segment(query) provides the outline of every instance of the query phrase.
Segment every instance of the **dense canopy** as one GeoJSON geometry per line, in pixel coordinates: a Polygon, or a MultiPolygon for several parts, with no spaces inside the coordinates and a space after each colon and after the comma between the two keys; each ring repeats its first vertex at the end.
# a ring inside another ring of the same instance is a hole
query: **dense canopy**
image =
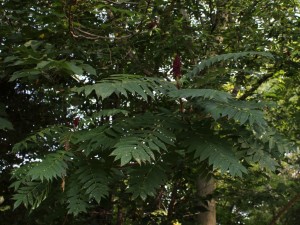
{"type": "Polygon", "coordinates": [[[192,224],[214,225],[243,224],[287,225],[299,223],[300,196],[299,182],[300,106],[300,74],[299,70],[300,52],[300,3],[296,0],[254,0],[102,0],[0,0],[0,6],[0,183],[0,220],[5,224],[192,224]]]}

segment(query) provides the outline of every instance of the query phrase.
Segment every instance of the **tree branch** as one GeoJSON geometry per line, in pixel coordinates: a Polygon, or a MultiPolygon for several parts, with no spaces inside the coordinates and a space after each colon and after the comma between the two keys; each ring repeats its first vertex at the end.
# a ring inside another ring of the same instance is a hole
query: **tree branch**
{"type": "Polygon", "coordinates": [[[275,225],[279,218],[286,212],[296,203],[300,200],[300,193],[299,193],[291,199],[285,206],[280,209],[278,213],[274,216],[272,220],[269,224],[270,225],[275,225]]]}
{"type": "Polygon", "coordinates": [[[256,84],[252,85],[252,87],[242,95],[239,99],[240,100],[244,100],[251,95],[265,82],[275,74],[272,73],[270,74],[269,74],[263,77],[259,80],[258,80],[256,84]]]}

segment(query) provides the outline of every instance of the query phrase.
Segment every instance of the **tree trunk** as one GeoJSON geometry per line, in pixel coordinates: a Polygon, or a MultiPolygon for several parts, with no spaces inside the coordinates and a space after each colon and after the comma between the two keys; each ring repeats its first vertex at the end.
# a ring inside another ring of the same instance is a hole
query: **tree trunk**
{"type": "Polygon", "coordinates": [[[198,224],[201,225],[216,225],[216,203],[214,199],[208,199],[205,204],[202,199],[205,199],[211,195],[215,189],[216,188],[215,181],[212,177],[210,180],[207,180],[202,178],[198,178],[197,184],[198,194],[201,199],[200,206],[206,210],[207,211],[200,211],[198,215],[198,224]]]}

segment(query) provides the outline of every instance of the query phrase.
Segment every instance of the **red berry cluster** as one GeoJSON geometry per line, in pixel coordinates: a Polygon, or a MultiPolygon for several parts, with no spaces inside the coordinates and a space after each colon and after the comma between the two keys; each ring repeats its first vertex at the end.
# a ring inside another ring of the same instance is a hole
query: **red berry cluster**
{"type": "Polygon", "coordinates": [[[73,122],[74,128],[77,128],[79,124],[80,119],[81,118],[78,117],[74,118],[73,122]]]}
{"type": "Polygon", "coordinates": [[[180,78],[181,74],[181,60],[179,55],[177,53],[173,61],[173,74],[175,79],[178,78],[180,78]]]}

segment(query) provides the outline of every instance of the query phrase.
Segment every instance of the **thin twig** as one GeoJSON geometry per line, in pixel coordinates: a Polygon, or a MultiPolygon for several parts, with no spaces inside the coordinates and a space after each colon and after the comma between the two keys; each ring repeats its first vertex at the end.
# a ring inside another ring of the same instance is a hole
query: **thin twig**
{"type": "MultiPolygon", "coordinates": [[[[114,40],[127,39],[139,34],[147,33],[147,31],[139,31],[139,30],[133,33],[117,37],[115,36],[110,37],[108,36],[103,36],[92,33],[82,29],[83,28],[74,27],[73,21],[74,19],[74,17],[72,13],[72,5],[66,5],[64,8],[65,13],[68,20],[69,31],[73,38],[82,38],[90,40],[96,40],[101,39],[110,40],[114,40]],[[66,7],[68,7],[67,9],[66,11],[66,7]]],[[[122,4],[126,2],[115,2],[107,0],[106,2],[108,2],[114,4],[122,4]]],[[[147,8],[149,7],[150,1],[151,0],[148,0],[147,3],[147,8]]],[[[128,2],[125,3],[128,4],[134,4],[130,2],[128,2]]]]}
{"type": "Polygon", "coordinates": [[[63,224],[61,225],[65,225],[67,221],[68,214],[66,213],[65,217],[64,218],[63,224]]]}

